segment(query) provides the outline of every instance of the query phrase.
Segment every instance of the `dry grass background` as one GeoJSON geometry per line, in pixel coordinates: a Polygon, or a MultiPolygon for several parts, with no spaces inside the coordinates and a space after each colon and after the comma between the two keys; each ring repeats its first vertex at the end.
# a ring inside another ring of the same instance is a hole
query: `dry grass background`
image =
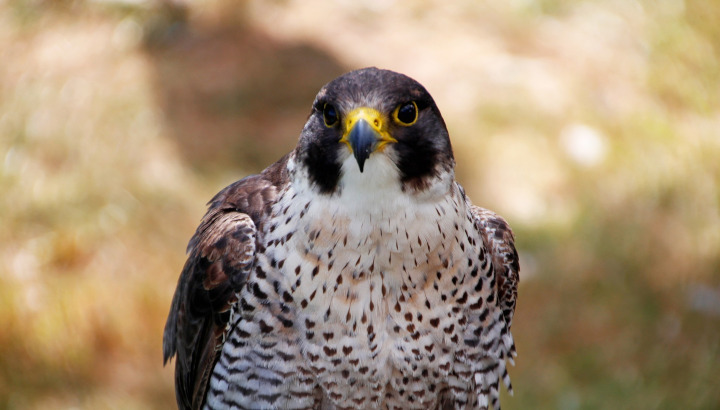
{"type": "Polygon", "coordinates": [[[318,88],[341,72],[368,65],[394,69],[418,79],[433,93],[450,129],[458,163],[458,176],[475,202],[505,215],[516,231],[523,272],[514,329],[520,357],[511,373],[517,394],[503,401],[505,409],[720,408],[717,367],[720,362],[720,30],[720,2],[693,0],[560,0],[368,2],[306,0],[256,1],[4,0],[0,2],[0,364],[0,408],[144,409],[174,407],[172,369],[161,366],[161,333],[187,242],[204,210],[204,202],[229,182],[259,170],[292,148],[318,88]]]}

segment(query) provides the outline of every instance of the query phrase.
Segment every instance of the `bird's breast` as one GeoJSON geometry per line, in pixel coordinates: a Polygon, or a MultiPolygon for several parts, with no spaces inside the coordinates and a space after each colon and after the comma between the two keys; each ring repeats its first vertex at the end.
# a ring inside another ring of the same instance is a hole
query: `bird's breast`
{"type": "Polygon", "coordinates": [[[297,195],[275,211],[274,225],[269,227],[265,252],[269,270],[275,268],[296,309],[296,330],[302,343],[302,354],[326,392],[343,396],[342,402],[366,401],[377,404],[401,390],[417,396],[420,404],[423,396],[432,404],[434,391],[439,391],[452,367],[455,351],[450,347],[462,338],[462,315],[453,309],[447,298],[458,298],[456,282],[465,274],[474,239],[467,236],[465,208],[458,198],[449,195],[444,201],[413,206],[402,206],[371,214],[349,215],[340,205],[321,201],[304,201],[297,195]]]}

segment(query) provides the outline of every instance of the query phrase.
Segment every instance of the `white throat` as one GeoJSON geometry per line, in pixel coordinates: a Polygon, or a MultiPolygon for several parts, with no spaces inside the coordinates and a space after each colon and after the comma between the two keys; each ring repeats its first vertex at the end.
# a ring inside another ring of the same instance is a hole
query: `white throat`
{"type": "Polygon", "coordinates": [[[350,214],[360,215],[368,212],[372,217],[379,213],[386,216],[388,212],[397,212],[405,209],[409,206],[428,205],[442,201],[446,196],[451,187],[454,175],[451,171],[433,180],[427,188],[420,193],[413,190],[403,190],[400,178],[400,172],[391,156],[393,152],[389,149],[381,153],[373,153],[366,161],[362,173],[353,155],[348,155],[342,163],[342,176],[339,182],[339,201],[350,214]]]}
{"type": "Polygon", "coordinates": [[[279,204],[279,209],[287,206],[299,213],[308,204],[304,213],[306,217],[301,223],[301,230],[308,232],[330,226],[342,226],[347,227],[349,246],[367,245],[371,248],[387,246],[398,252],[410,245],[403,243],[410,237],[420,237],[424,242],[436,237],[437,223],[444,224],[452,223],[452,214],[458,212],[457,207],[461,205],[453,184],[453,172],[449,171],[432,180],[425,190],[419,191],[411,189],[403,190],[399,171],[387,150],[381,153],[375,153],[367,159],[362,174],[354,157],[348,154],[342,165],[342,174],[337,192],[326,195],[319,195],[302,167],[292,157],[288,168],[299,173],[293,177],[292,191],[294,191],[292,203],[279,204]],[[409,235],[400,234],[401,230],[409,235]]]}

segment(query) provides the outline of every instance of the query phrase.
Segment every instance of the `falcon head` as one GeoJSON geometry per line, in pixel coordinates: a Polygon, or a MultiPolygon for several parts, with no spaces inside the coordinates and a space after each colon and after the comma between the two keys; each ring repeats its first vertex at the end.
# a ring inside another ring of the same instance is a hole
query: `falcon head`
{"type": "Polygon", "coordinates": [[[332,194],[342,188],[342,182],[350,173],[355,178],[389,178],[397,180],[404,191],[425,189],[434,178],[452,171],[454,167],[453,154],[446,126],[434,100],[421,84],[406,76],[392,71],[373,68],[366,68],[345,74],[326,84],[316,96],[310,116],[302,132],[296,152],[300,166],[305,168],[310,179],[318,191],[325,194],[332,194]],[[382,167],[383,172],[368,172],[371,167],[382,167]]]}

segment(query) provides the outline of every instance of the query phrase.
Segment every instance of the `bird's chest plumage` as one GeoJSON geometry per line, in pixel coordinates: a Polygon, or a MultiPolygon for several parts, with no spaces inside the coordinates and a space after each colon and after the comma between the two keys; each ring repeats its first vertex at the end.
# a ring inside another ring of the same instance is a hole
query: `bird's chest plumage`
{"type": "Polygon", "coordinates": [[[271,283],[283,300],[286,312],[276,309],[278,315],[292,318],[299,354],[327,398],[338,406],[371,407],[396,403],[406,409],[411,402],[422,408],[437,404],[438,397],[453,386],[448,374],[466,373],[466,380],[454,383],[470,383],[471,371],[457,360],[457,346],[465,337],[467,318],[462,304],[469,304],[480,266],[476,262],[482,242],[468,227],[469,221],[463,198],[460,194],[443,196],[442,201],[422,203],[397,202],[390,206],[368,212],[364,204],[353,204],[334,198],[305,198],[301,193],[289,191],[275,208],[265,238],[265,246],[256,271],[261,272],[266,283],[271,283]]]}

